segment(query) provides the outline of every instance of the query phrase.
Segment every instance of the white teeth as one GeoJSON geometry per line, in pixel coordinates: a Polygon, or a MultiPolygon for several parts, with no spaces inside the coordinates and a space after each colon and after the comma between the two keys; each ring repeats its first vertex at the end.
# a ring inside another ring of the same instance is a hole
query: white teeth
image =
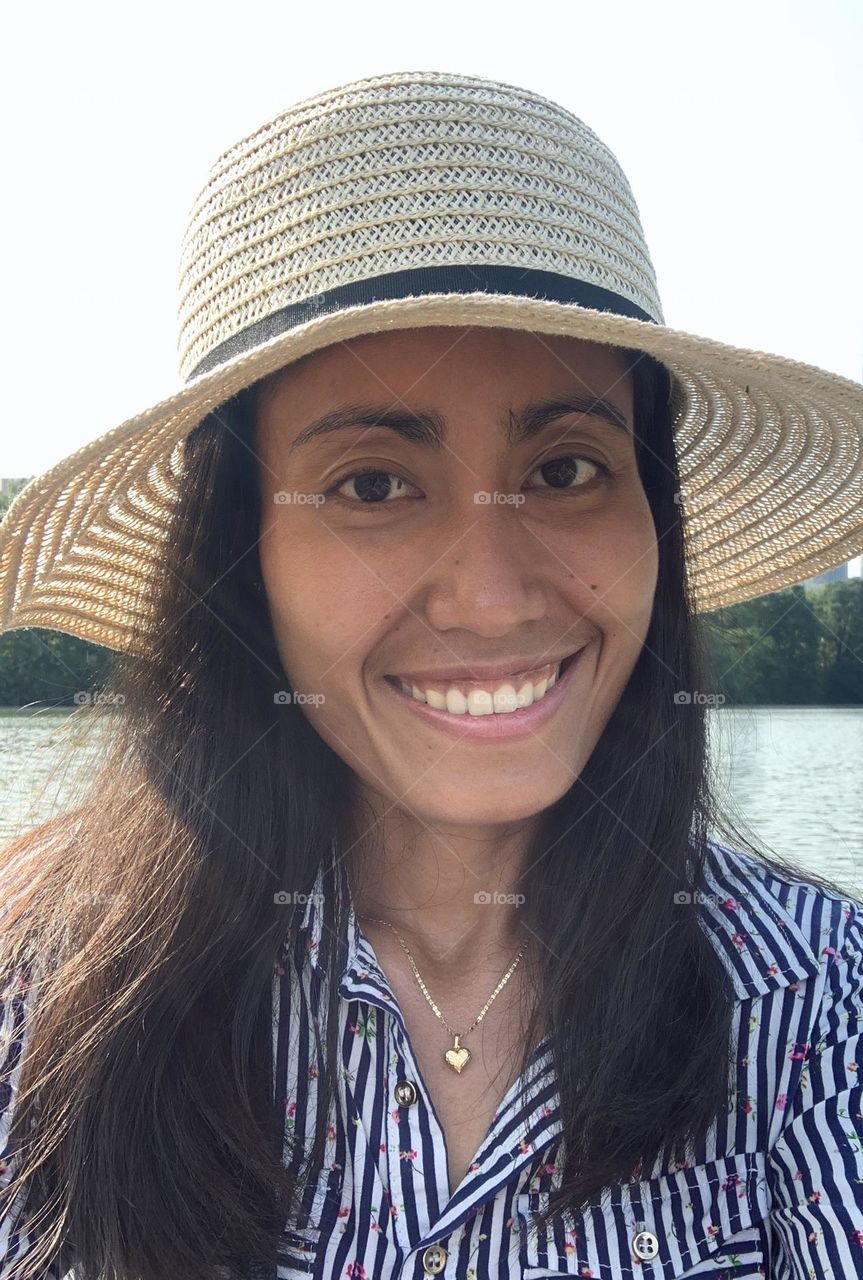
{"type": "Polygon", "coordinates": [[[447,711],[454,714],[464,714],[468,709],[468,699],[457,689],[449,689],[445,695],[447,711]]]}
{"type": "Polygon", "coordinates": [[[534,687],[532,681],[525,681],[520,687],[518,693],[518,699],[519,707],[529,707],[536,699],[534,687]]]}
{"type": "Polygon", "coordinates": [[[534,701],[539,701],[556,682],[560,673],[559,663],[551,671],[534,681],[529,678],[522,680],[517,690],[514,683],[505,681],[492,689],[470,688],[466,694],[454,684],[444,692],[439,689],[425,689],[398,679],[399,686],[405,694],[438,710],[445,710],[451,714],[477,716],[493,714],[507,714],[532,705],[534,701]]]}
{"type": "Polygon", "coordinates": [[[493,710],[497,714],[513,709],[517,709],[518,705],[516,690],[513,684],[505,684],[493,693],[493,710]]]}
{"type": "Polygon", "coordinates": [[[481,690],[471,690],[467,698],[467,709],[470,715],[474,716],[494,714],[494,708],[493,697],[491,693],[481,690]]]}

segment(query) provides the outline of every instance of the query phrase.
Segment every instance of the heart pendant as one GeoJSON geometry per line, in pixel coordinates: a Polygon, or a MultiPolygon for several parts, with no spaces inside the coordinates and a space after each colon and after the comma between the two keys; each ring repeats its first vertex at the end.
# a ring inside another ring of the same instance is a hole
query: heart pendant
{"type": "Polygon", "coordinates": [[[467,1064],[471,1056],[469,1050],[464,1047],[459,1045],[459,1036],[454,1036],[454,1046],[445,1052],[445,1061],[459,1074],[467,1064]]]}

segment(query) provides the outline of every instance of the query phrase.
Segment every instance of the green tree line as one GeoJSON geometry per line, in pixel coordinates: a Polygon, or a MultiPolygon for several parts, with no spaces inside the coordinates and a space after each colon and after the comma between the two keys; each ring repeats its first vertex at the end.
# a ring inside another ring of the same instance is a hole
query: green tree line
{"type": "Polygon", "coordinates": [[[815,586],[797,585],[704,615],[704,634],[717,692],[724,694],[727,703],[742,705],[863,705],[863,579],[856,578],[815,586]]]}
{"type": "MultiPolygon", "coordinates": [[[[706,614],[701,618],[713,688],[699,692],[721,694],[727,705],[863,705],[863,579],[857,578],[812,587],[801,584],[706,614]]],[[[0,706],[21,707],[30,704],[73,706],[82,694],[98,692],[110,668],[112,651],[66,634],[40,627],[0,633],[0,706]]],[[[11,494],[1,494],[0,519],[7,508],[11,494]]]]}

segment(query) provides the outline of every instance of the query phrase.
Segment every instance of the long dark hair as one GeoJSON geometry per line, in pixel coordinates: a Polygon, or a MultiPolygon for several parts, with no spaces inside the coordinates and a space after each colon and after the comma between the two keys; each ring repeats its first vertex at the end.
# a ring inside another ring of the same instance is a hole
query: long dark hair
{"type": "MultiPolygon", "coordinates": [[[[285,1160],[285,1112],[273,1096],[272,982],[280,958],[299,963],[291,945],[299,913],[287,915],[279,891],[309,891],[320,866],[334,884],[333,850],[353,838],[350,770],[311,727],[300,708],[277,704],[274,695],[290,687],[278,656],[257,554],[261,511],[254,445],[256,386],[240,393],[201,422],[186,441],[183,481],[155,592],[157,604],[145,658],[118,654],[100,704],[85,714],[110,725],[110,749],[78,805],[7,844],[3,854],[4,910],[0,957],[7,1001],[36,981],[14,1114],[16,1176],[4,1193],[4,1210],[24,1186],[34,1246],[22,1278],[61,1257],[79,1279],[198,1280],[273,1272],[284,1223],[300,1213],[299,1192],[320,1169],[338,1058],[336,981],[330,981],[314,1145],[285,1160]]],[[[529,1015],[522,1071],[541,1028],[550,1027],[562,1109],[563,1180],[547,1211],[579,1210],[602,1188],[705,1134],[728,1095],[731,999],[726,972],[692,912],[674,907],[676,891],[701,888],[708,830],[750,843],[718,808],[709,787],[704,703],[678,704],[675,691],[716,687],[706,662],[703,627],[691,610],[672,426],[680,389],[654,359],[631,350],[639,469],[655,520],[660,572],[650,630],[629,684],[580,778],[541,818],[525,864],[525,919],[544,942],[531,985],[544,999],[529,1015]]],[[[777,871],[838,888],[800,867],[749,846],[777,871]]],[[[340,938],[348,903],[328,894],[326,928],[340,938]]],[[[330,948],[331,980],[340,953],[330,948]]]]}

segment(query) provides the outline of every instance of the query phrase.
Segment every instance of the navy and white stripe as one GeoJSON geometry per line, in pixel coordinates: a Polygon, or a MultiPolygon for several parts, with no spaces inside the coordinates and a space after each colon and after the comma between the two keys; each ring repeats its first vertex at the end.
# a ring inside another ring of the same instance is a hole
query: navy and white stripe
{"type": "MultiPolygon", "coordinates": [[[[322,1280],[423,1280],[428,1246],[442,1246],[445,1280],[509,1280],[558,1275],[613,1280],[676,1280],[709,1277],[731,1280],[863,1280],[863,902],[836,897],[807,882],[777,877],[746,855],[716,845],[709,869],[710,896],[692,905],[731,975],[735,1001],[736,1086],[731,1109],[724,1110],[688,1165],[641,1170],[642,1179],[618,1184],[577,1217],[568,1214],[539,1233],[529,1227],[530,1213],[544,1203],[557,1175],[560,1125],[550,1052],[544,1040],[531,1059],[529,1100],[517,1102],[518,1081],[508,1091],[469,1171],[450,1198],[444,1137],[411,1048],[397,1000],[352,910],[349,916],[346,961],[340,977],[338,1106],[330,1121],[324,1172],[308,1194],[312,1225],[285,1233],[280,1280],[306,1275],[322,1280]],[[643,1229],[658,1237],[658,1257],[643,1261],[633,1253],[633,1237],[643,1229]],[[408,1079],[418,1094],[412,1106],[398,1106],[394,1086],[408,1079]]],[[[286,1108],[285,1160],[311,1141],[320,1063],[312,1029],[324,1032],[326,977],[321,959],[324,878],[319,874],[300,926],[298,976],[283,953],[274,973],[275,1096],[286,1108]]],[[[4,1001],[2,1026],[4,1062],[0,1145],[4,1150],[18,1064],[21,993],[4,1001]]],[[[0,1229],[0,1278],[26,1247],[4,1221],[0,1229]]]]}

